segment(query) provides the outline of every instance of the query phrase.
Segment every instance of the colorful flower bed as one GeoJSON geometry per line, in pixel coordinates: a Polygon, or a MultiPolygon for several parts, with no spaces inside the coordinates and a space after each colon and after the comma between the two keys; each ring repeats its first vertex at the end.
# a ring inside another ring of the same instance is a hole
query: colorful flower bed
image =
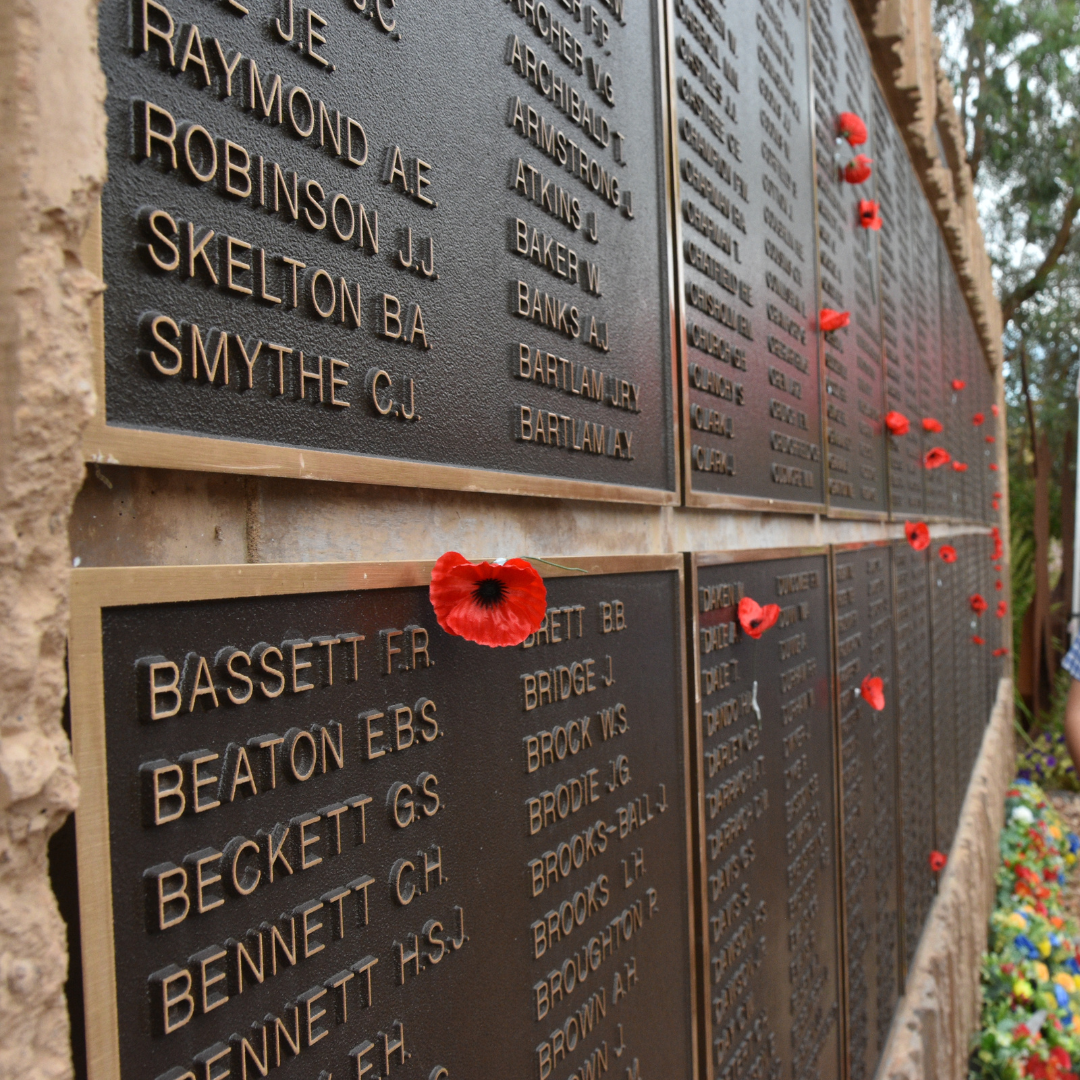
{"type": "Polygon", "coordinates": [[[1080,838],[1063,830],[1061,821],[1037,785],[1020,779],[1006,793],[1006,822],[1000,841],[1002,864],[998,869],[996,906],[990,921],[990,950],[982,962],[983,1024],[972,1058],[972,1076],[992,1080],[1080,1080],[1080,929],[1063,915],[1062,895],[1066,870],[1076,864],[1080,838]]]}

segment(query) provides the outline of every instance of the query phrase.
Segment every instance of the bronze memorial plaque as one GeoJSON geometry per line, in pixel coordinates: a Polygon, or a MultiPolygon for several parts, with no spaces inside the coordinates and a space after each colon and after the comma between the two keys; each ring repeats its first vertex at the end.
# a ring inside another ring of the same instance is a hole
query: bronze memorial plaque
{"type": "Polygon", "coordinates": [[[934,727],[932,710],[929,569],[928,551],[916,552],[904,540],[893,545],[895,694],[897,711],[899,768],[898,811],[902,905],[902,969],[905,979],[934,897],[934,878],[929,865],[930,854],[934,849],[934,775],[932,764],[934,727]]]}
{"type": "Polygon", "coordinates": [[[872,157],[875,139],[872,109],[873,71],[870,57],[855,15],[846,0],[810,0],[815,176],[820,296],[820,307],[850,312],[850,326],[821,335],[822,373],[826,405],[827,493],[831,515],[880,518],[887,513],[886,451],[882,417],[886,408],[883,387],[877,232],[860,226],[859,201],[876,199],[874,175],[859,184],[847,183],[844,170],[858,152],[872,157]],[[854,148],[836,137],[841,112],[853,112],[866,123],[870,142],[854,148]]]}
{"type": "Polygon", "coordinates": [[[100,7],[100,50],[108,85],[109,179],[102,197],[101,255],[106,283],[99,382],[105,411],[88,436],[85,452],[95,460],[173,467],[662,503],[678,499],[663,15],[658,2],[624,6],[623,0],[470,0],[442,6],[407,0],[353,0],[311,8],[286,0],[106,0],[100,7]]]}
{"type": "Polygon", "coordinates": [[[426,593],[431,564],[408,563],[87,570],[73,574],[72,725],[83,791],[77,825],[90,1080],[198,1080],[253,1077],[448,1080],[493,1076],[534,1080],[625,1075],[693,1080],[698,1074],[682,562],[680,555],[566,560],[587,574],[547,570],[548,612],[540,629],[521,646],[490,650],[444,633],[437,624],[426,593]]]}
{"type": "Polygon", "coordinates": [[[690,623],[695,658],[700,882],[702,911],[703,1039],[712,1080],[730,1080],[750,1076],[798,1080],[841,1076],[838,868],[827,556],[823,548],[728,555],[691,555],[690,623]],[[778,623],[756,641],[739,627],[736,607],[742,597],[781,606],[778,623]]]}
{"type": "MultiPolygon", "coordinates": [[[[922,455],[939,443],[939,433],[926,430],[921,421],[927,419],[944,423],[942,399],[944,383],[941,328],[940,271],[938,259],[938,225],[927,198],[918,183],[914,181],[911,205],[912,237],[911,251],[917,267],[914,277],[917,317],[914,328],[919,368],[919,409],[916,414],[922,455]]],[[[924,470],[927,516],[933,518],[947,517],[946,475],[940,469],[924,470]]]]}
{"type": "Polygon", "coordinates": [[[689,505],[745,507],[811,511],[823,506],[823,462],[816,343],[812,169],[805,0],[762,0],[758,4],[723,4],[718,0],[667,0],[676,194],[676,234],[683,389],[684,488],[689,505]]]}
{"type": "Polygon", "coordinates": [[[919,317],[914,278],[921,271],[918,252],[912,241],[914,188],[917,184],[901,135],[877,86],[873,90],[873,118],[876,197],[880,204],[881,225],[878,242],[881,285],[881,322],[885,370],[885,406],[906,416],[910,426],[907,432],[896,436],[886,431],[889,473],[889,508],[892,519],[924,519],[925,515],[924,469],[922,459],[919,373],[916,342],[919,317]]]}
{"type": "Polygon", "coordinates": [[[897,760],[897,682],[893,675],[893,604],[889,543],[832,548],[837,702],[840,744],[844,925],[845,930],[848,1076],[851,1080],[872,1080],[885,1044],[898,995],[900,949],[897,760]],[[885,707],[876,710],[860,691],[866,677],[881,678],[885,707]]]}
{"type": "Polygon", "coordinates": [[[956,617],[955,598],[960,588],[957,563],[942,560],[942,548],[960,552],[954,537],[943,540],[934,540],[930,547],[930,573],[933,712],[933,757],[935,809],[935,848],[946,853],[950,850],[959,818],[962,789],[957,787],[959,774],[957,732],[958,707],[956,693],[956,638],[963,630],[956,617]]]}

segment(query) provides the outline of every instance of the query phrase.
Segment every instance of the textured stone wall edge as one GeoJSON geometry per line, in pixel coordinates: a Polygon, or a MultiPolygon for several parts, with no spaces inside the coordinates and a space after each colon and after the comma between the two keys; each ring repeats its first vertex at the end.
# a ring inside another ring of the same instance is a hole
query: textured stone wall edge
{"type": "Polygon", "coordinates": [[[956,837],[930,916],[909,972],[907,992],[898,1005],[876,1080],[953,1080],[966,1076],[971,1036],[978,1028],[981,1000],[979,982],[981,956],[985,952],[988,921],[994,898],[999,834],[1004,822],[1004,795],[1015,774],[1013,735],[1013,683],[1003,678],[966,796],[956,837]]]}
{"type": "Polygon", "coordinates": [[[69,744],[62,726],[70,564],[67,522],[84,474],[80,436],[92,410],[90,306],[102,283],[81,264],[80,249],[105,173],[104,80],[97,60],[97,0],[5,0],[0,6],[0,319],[0,618],[9,645],[0,674],[0,986],[0,1079],[53,1080],[70,1076],[69,1025],[64,989],[68,962],[64,925],[49,883],[48,839],[75,806],[77,791],[69,744]]]}
{"type": "Polygon", "coordinates": [[[852,0],[873,55],[877,72],[926,194],[937,217],[962,288],[990,365],[996,370],[1001,367],[1003,322],[976,208],[971,174],[967,165],[963,130],[954,106],[952,88],[940,65],[941,46],[932,29],[929,0],[852,0]]]}

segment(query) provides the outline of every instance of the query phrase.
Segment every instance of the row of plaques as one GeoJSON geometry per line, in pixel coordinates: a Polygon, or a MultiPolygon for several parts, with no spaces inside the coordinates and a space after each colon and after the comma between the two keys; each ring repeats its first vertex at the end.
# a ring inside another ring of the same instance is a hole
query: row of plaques
{"type": "Polygon", "coordinates": [[[83,989],[88,1080],[247,1080],[254,1077],[452,1080],[491,1074],[528,1080],[784,1077],[872,1077],[935,890],[930,851],[948,849],[1003,665],[993,655],[1005,624],[971,611],[970,592],[994,595],[988,537],[954,537],[955,564],[895,543],[751,553],[569,559],[545,569],[548,609],[542,626],[520,646],[489,650],[443,632],[427,597],[428,563],[84,569],[72,574],[71,727],[83,793],[75,824],[80,922],[71,925],[73,981],[83,989]],[[780,605],[778,624],[757,641],[740,630],[735,609],[743,596],[780,605]],[[875,713],[857,691],[867,674],[884,680],[885,709],[875,713]]]}
{"type": "Polygon", "coordinates": [[[990,412],[995,387],[935,219],[877,83],[863,35],[846,0],[761,0],[729,8],[720,0],[668,0],[627,7],[622,0],[468,0],[448,8],[411,0],[337,0],[316,10],[287,0],[111,0],[101,5],[99,46],[108,84],[109,179],[102,198],[100,256],[105,280],[98,387],[104,407],[86,439],[88,459],[143,465],[604,499],[854,515],[989,521],[994,453],[972,417],[990,412]],[[852,149],[834,136],[844,110],[866,120],[874,174],[858,187],[841,179],[852,149]],[[850,326],[823,336],[817,328],[820,307],[851,312],[850,326]],[[940,444],[967,470],[922,468],[925,451],[940,444]],[[859,200],[881,204],[881,231],[860,227],[859,200]],[[913,421],[908,436],[888,436],[883,416],[895,409],[913,421]],[[941,437],[922,431],[923,416],[944,424],[941,437]]]}

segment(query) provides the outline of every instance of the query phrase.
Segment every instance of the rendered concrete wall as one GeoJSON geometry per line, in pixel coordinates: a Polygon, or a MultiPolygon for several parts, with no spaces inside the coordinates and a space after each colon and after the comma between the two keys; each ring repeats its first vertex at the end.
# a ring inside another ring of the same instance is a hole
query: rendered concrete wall
{"type": "Polygon", "coordinates": [[[63,989],[67,968],[66,932],[48,883],[47,840],[76,804],[77,788],[67,739],[60,724],[64,698],[69,554],[66,522],[83,477],[79,436],[94,407],[90,375],[92,348],[88,308],[101,283],[82,267],[78,251],[104,177],[103,81],[96,59],[96,3],[89,0],[7,0],[0,4],[0,622],[7,645],[0,667],[0,1077],[48,1078],[69,1076],[68,1019],[63,989]]]}

